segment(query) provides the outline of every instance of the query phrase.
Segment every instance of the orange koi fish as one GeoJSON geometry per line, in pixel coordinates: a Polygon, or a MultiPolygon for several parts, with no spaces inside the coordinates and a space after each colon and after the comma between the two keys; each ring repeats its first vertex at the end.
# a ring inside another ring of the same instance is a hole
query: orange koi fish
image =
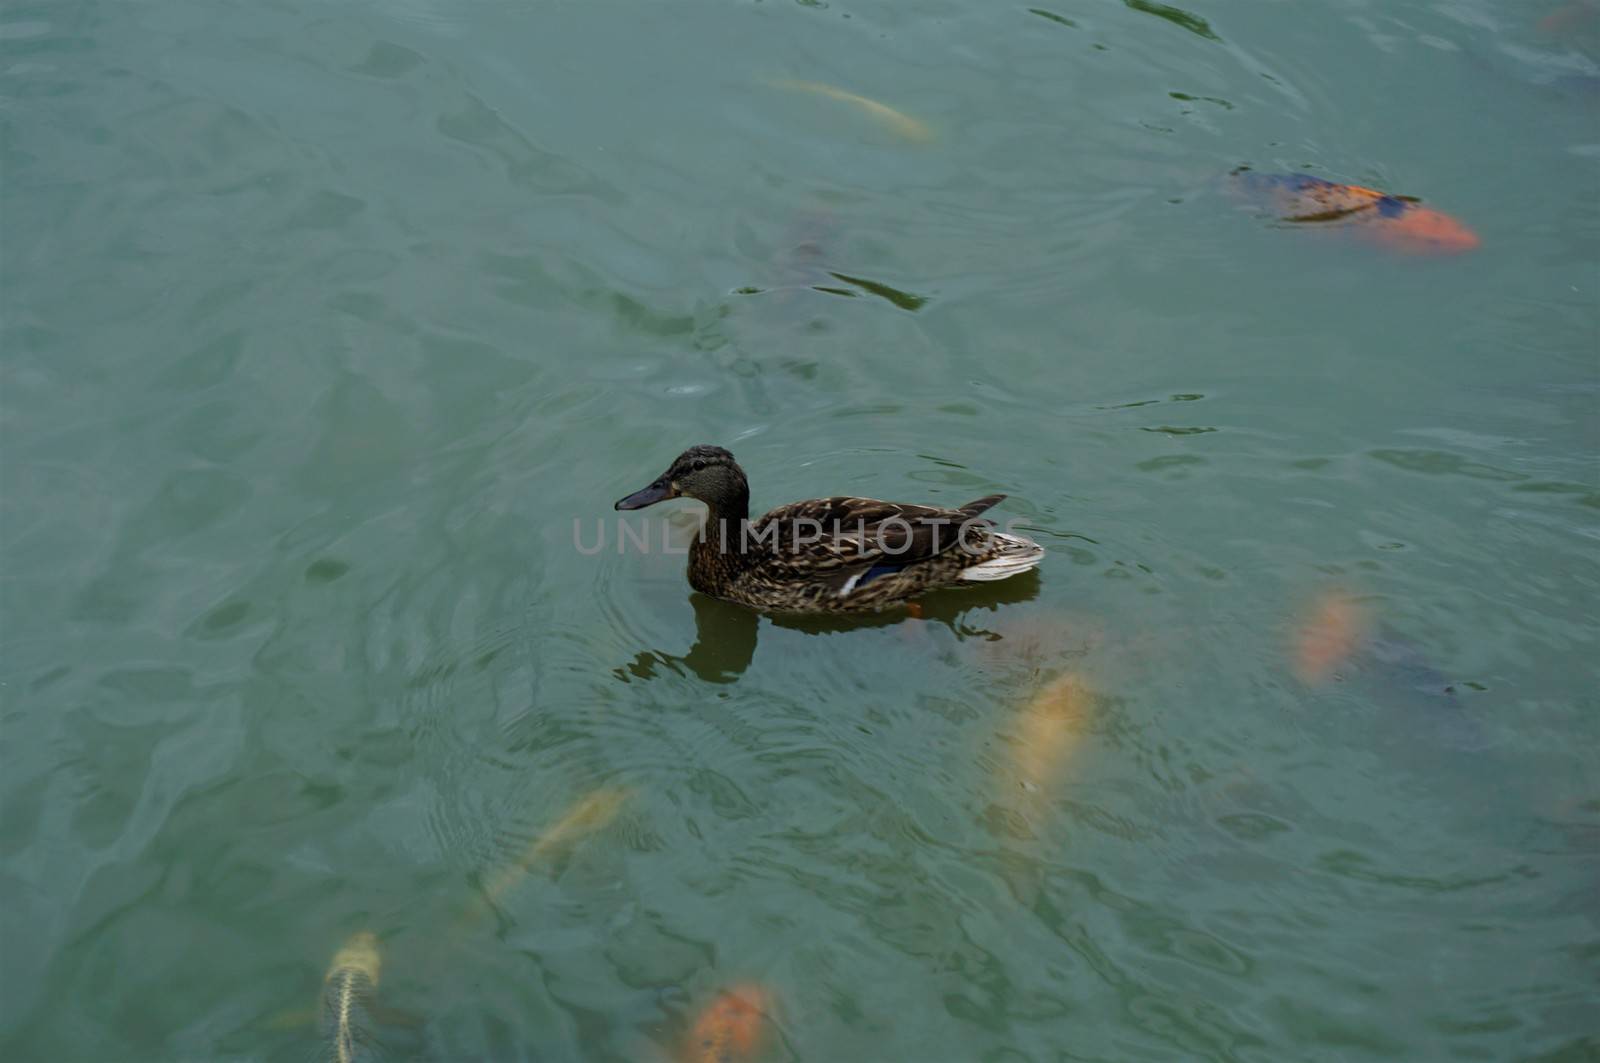
{"type": "Polygon", "coordinates": [[[1329,592],[1320,597],[1296,631],[1293,650],[1293,666],[1296,675],[1306,684],[1319,684],[1325,681],[1365,643],[1370,632],[1371,624],[1367,611],[1349,596],[1341,592],[1329,592]]]}
{"type": "Polygon", "coordinates": [[[1420,205],[1416,200],[1354,185],[1337,183],[1303,173],[1263,174],[1244,169],[1232,174],[1237,188],[1253,198],[1268,203],[1286,221],[1304,224],[1335,224],[1356,226],[1362,236],[1397,251],[1416,254],[1453,254],[1478,248],[1481,239],[1471,230],[1447,214],[1420,205]]]}
{"type": "Polygon", "coordinates": [[[725,990],[699,1015],[686,1040],[683,1056],[685,1063],[733,1063],[754,1058],[764,1039],[766,1018],[772,1011],[772,997],[763,987],[752,983],[742,983],[725,990]]]}

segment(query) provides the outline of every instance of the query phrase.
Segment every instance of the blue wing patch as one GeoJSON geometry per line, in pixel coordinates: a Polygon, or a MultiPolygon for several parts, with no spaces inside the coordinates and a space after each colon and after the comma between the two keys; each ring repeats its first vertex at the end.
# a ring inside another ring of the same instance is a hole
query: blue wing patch
{"type": "Polygon", "coordinates": [[[875,579],[881,576],[901,571],[906,567],[908,563],[885,563],[881,562],[873,565],[864,572],[851,577],[840,590],[840,596],[844,596],[875,579]]]}
{"type": "Polygon", "coordinates": [[[1388,218],[1395,218],[1404,213],[1410,207],[1409,203],[1394,196],[1384,195],[1377,203],[1378,212],[1381,217],[1388,218]]]}
{"type": "Polygon", "coordinates": [[[864,585],[879,576],[897,572],[903,569],[907,565],[898,563],[893,564],[885,563],[877,563],[867,570],[856,583],[857,587],[864,585]]]}

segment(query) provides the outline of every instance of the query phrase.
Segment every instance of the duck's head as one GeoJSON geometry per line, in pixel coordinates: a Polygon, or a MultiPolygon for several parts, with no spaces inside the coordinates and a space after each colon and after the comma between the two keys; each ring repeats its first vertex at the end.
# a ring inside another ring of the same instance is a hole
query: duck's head
{"type": "Polygon", "coordinates": [[[686,450],[675,459],[669,468],[649,485],[616,502],[614,508],[618,510],[636,510],[670,498],[687,497],[703,501],[715,511],[742,510],[748,503],[749,491],[746,477],[728,450],[712,445],[696,445],[686,450]]]}

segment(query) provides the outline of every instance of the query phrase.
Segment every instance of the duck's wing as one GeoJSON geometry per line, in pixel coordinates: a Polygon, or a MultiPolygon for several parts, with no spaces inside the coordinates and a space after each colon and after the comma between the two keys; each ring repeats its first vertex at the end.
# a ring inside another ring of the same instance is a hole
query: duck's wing
{"type": "Polygon", "coordinates": [[[988,525],[979,515],[1006,496],[993,494],[953,509],[848,496],[808,500],[777,507],[752,524],[753,543],[768,556],[763,565],[769,578],[826,583],[842,594],[877,574],[895,571],[942,555],[960,542],[963,526],[973,521],[988,525]]]}

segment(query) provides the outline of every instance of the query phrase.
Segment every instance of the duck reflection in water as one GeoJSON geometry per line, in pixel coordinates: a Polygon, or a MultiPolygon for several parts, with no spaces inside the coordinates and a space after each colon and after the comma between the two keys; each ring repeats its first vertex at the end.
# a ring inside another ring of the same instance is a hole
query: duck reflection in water
{"type": "Polygon", "coordinates": [[[692,675],[705,682],[724,684],[737,681],[753,661],[762,620],[778,627],[818,635],[905,624],[908,639],[920,637],[923,624],[942,624],[960,639],[1000,637],[969,620],[969,613],[1032,601],[1039,594],[1040,576],[1030,571],[1000,582],[985,584],[978,588],[933,593],[917,601],[909,611],[847,616],[756,614],[745,607],[694,592],[688,596],[694,612],[696,637],[688,652],[679,656],[663,650],[642,650],[630,662],[613,670],[613,676],[625,683],[654,680],[664,673],[680,677],[692,675]]]}

